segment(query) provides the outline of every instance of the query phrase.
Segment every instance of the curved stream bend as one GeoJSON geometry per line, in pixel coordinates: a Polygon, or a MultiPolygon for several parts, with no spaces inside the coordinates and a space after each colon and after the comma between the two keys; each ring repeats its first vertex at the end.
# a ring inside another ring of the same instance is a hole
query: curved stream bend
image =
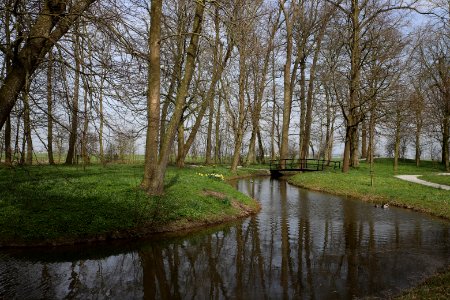
{"type": "Polygon", "coordinates": [[[366,203],[299,189],[284,182],[267,178],[256,178],[236,181],[238,189],[260,200],[262,205],[261,213],[245,220],[181,237],[162,237],[133,244],[117,244],[40,250],[0,251],[0,298],[34,299],[39,298],[107,298],[120,299],[163,298],[223,298],[246,299],[277,298],[307,298],[318,299],[375,296],[386,297],[413,286],[436,271],[450,265],[450,226],[448,222],[410,211],[395,208],[381,209],[366,203]]]}

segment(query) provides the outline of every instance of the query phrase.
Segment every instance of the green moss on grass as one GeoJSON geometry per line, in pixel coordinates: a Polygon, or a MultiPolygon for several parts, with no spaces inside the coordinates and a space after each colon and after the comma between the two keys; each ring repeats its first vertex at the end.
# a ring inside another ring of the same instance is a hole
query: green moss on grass
{"type": "Polygon", "coordinates": [[[450,186],[450,176],[448,175],[422,175],[424,176],[420,176],[419,179],[435,183],[443,185],[447,185],[450,186]]]}
{"type": "Polygon", "coordinates": [[[441,299],[443,300],[450,299],[450,268],[446,272],[440,273],[427,280],[415,288],[406,292],[400,296],[396,298],[401,300],[420,299],[441,299]]]}
{"type": "Polygon", "coordinates": [[[165,195],[158,197],[150,197],[139,188],[143,175],[143,167],[135,165],[112,165],[105,168],[95,165],[84,170],[78,167],[56,166],[45,166],[5,168],[0,168],[0,245],[20,245],[54,243],[59,244],[90,240],[133,236],[159,231],[173,230],[213,223],[244,215],[243,210],[233,203],[241,203],[242,207],[248,208],[247,213],[258,211],[258,204],[252,199],[242,194],[225,182],[197,175],[198,172],[205,173],[215,172],[228,174],[225,167],[192,168],[180,169],[169,168],[166,178],[165,195]],[[213,195],[224,195],[229,201],[224,201],[223,197],[217,197],[213,195]],[[205,190],[213,191],[218,194],[205,193],[205,190]]]}

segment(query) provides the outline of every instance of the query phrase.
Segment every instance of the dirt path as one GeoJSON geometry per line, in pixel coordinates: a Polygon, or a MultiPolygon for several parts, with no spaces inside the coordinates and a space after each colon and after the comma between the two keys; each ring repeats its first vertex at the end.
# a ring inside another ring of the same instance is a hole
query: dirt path
{"type": "MultiPolygon", "coordinates": [[[[450,186],[434,183],[419,179],[418,177],[422,175],[398,175],[394,177],[411,182],[420,184],[436,188],[446,190],[450,190],[450,186]]],[[[438,175],[450,175],[450,174],[446,173],[442,173],[438,175]]]]}

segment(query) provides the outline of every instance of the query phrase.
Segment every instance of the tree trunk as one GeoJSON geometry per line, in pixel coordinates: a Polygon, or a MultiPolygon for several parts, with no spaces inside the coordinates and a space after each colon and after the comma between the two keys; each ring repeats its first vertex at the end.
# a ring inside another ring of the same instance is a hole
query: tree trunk
{"type": "Polygon", "coordinates": [[[10,116],[7,117],[5,128],[5,164],[9,166],[12,165],[12,156],[11,137],[11,121],[10,116]]]}
{"type": "Polygon", "coordinates": [[[396,121],[395,136],[394,155],[394,173],[396,174],[398,171],[398,167],[399,153],[400,145],[401,125],[401,113],[399,109],[397,109],[396,114],[396,121]]]}
{"type": "Polygon", "coordinates": [[[239,48],[239,94],[238,98],[239,104],[239,109],[238,122],[237,127],[235,131],[235,145],[234,150],[231,167],[231,172],[236,174],[237,169],[240,159],[240,153],[242,145],[243,138],[244,132],[245,110],[245,85],[247,73],[246,70],[246,53],[247,49],[245,49],[246,46],[240,45],[239,48]]]}
{"type": "Polygon", "coordinates": [[[361,157],[362,159],[366,159],[367,157],[367,126],[366,122],[364,122],[362,123],[361,136],[361,157]]]}
{"type": "Polygon", "coordinates": [[[346,131],[345,148],[342,168],[343,172],[348,172],[351,166],[356,166],[358,163],[358,141],[357,137],[358,123],[358,112],[360,84],[360,57],[361,53],[360,44],[360,17],[359,0],[352,0],[351,5],[351,24],[352,22],[350,45],[350,57],[351,59],[349,89],[349,100],[346,119],[346,131]]]}
{"type": "MultiPolygon", "coordinates": [[[[89,126],[88,107],[88,88],[89,88],[87,84],[85,84],[84,87],[84,109],[83,107],[84,113],[83,128],[82,135],[81,148],[81,153],[83,161],[83,167],[85,168],[89,163],[88,151],[87,146],[88,124],[89,126]]],[[[85,78],[85,81],[87,81],[87,78],[85,78]]]]}
{"type": "Polygon", "coordinates": [[[450,115],[446,115],[443,120],[443,132],[442,139],[443,137],[442,144],[442,162],[445,167],[446,171],[450,171],[449,161],[450,155],[449,156],[450,129],[450,115]]]}
{"type": "Polygon", "coordinates": [[[161,27],[162,5],[162,0],[151,0],[151,20],[148,44],[149,49],[148,60],[148,68],[147,119],[146,146],[145,156],[144,176],[140,186],[149,194],[162,194],[163,190],[163,184],[164,174],[159,174],[158,157],[158,139],[160,120],[160,45],[161,27]]]}
{"type": "Polygon", "coordinates": [[[54,165],[53,146],[53,101],[52,96],[53,88],[52,84],[53,70],[53,55],[51,49],[48,54],[47,78],[47,146],[48,160],[50,165],[54,165]]]}
{"type": "Polygon", "coordinates": [[[331,106],[330,95],[329,91],[327,87],[325,87],[326,107],[326,129],[324,158],[327,162],[331,160],[331,153],[330,148],[332,149],[332,147],[333,131],[334,127],[332,125],[333,120],[332,119],[331,106]]]}
{"type": "MultiPolygon", "coordinates": [[[[271,141],[271,160],[275,160],[276,159],[275,146],[275,121],[277,109],[276,108],[277,104],[276,99],[276,81],[272,79],[272,97],[273,103],[272,112],[271,133],[270,131],[271,141]]],[[[275,73],[275,52],[273,52],[272,55],[272,78],[274,79],[276,74],[275,73]]]]}
{"type": "Polygon", "coordinates": [[[149,41],[150,54],[149,73],[149,85],[147,102],[148,124],[146,146],[146,161],[144,169],[144,178],[141,184],[144,190],[153,195],[159,195],[163,193],[164,187],[164,178],[171,150],[178,126],[181,121],[188,89],[193,76],[198,49],[199,38],[202,30],[203,15],[205,7],[205,0],[200,0],[196,2],[195,14],[192,33],[190,43],[188,48],[184,76],[181,81],[176,98],[174,111],[165,133],[165,138],[161,143],[160,151],[158,160],[158,128],[160,120],[159,112],[160,66],[160,50],[159,45],[161,26],[162,0],[152,0],[151,23],[149,41]]]}
{"type": "MultiPolygon", "coordinates": [[[[254,89],[255,93],[254,94],[254,102],[253,110],[251,113],[252,130],[250,139],[249,144],[248,152],[246,162],[247,165],[254,164],[256,163],[256,145],[257,131],[259,128],[259,122],[260,108],[258,113],[258,109],[259,101],[258,96],[256,92],[257,88],[257,86],[255,83],[254,89]]],[[[251,107],[251,104],[249,100],[249,107],[251,107]]]]}
{"type": "Polygon", "coordinates": [[[421,142],[420,140],[422,128],[422,118],[421,113],[418,109],[416,112],[416,122],[415,141],[415,158],[416,166],[418,167],[420,166],[421,152],[421,142]]]}
{"type": "Polygon", "coordinates": [[[351,166],[353,167],[357,167],[359,164],[359,129],[358,125],[356,125],[352,127],[351,132],[352,132],[351,139],[351,154],[350,152],[351,166]]]}
{"type": "MultiPolygon", "coordinates": [[[[28,78],[26,82],[23,93],[24,111],[23,119],[24,123],[24,134],[27,147],[26,154],[26,158],[25,163],[28,165],[32,165],[33,155],[33,149],[31,131],[31,127],[30,108],[29,101],[30,83],[28,78]]],[[[29,78],[29,76],[26,77],[29,78]]]]}
{"type": "Polygon", "coordinates": [[[257,162],[261,164],[264,164],[265,162],[265,152],[260,128],[258,128],[257,132],[258,146],[259,152],[258,150],[257,162]]]}
{"type": "Polygon", "coordinates": [[[368,151],[368,155],[367,159],[368,163],[373,164],[374,160],[375,144],[375,128],[376,114],[375,110],[372,110],[370,114],[369,123],[369,132],[368,151]]]}
{"type": "MultiPolygon", "coordinates": [[[[284,6],[283,8],[286,25],[286,58],[284,68],[284,89],[283,87],[284,95],[283,118],[282,126],[281,139],[280,159],[288,159],[289,147],[289,132],[290,122],[292,103],[292,97],[291,74],[292,53],[293,43],[293,21],[289,19],[289,15],[284,6]]],[[[281,167],[284,168],[283,164],[281,167]]]]}
{"type": "Polygon", "coordinates": [[[211,157],[212,147],[212,132],[213,128],[214,110],[214,99],[210,99],[209,112],[208,126],[207,135],[207,141],[205,159],[205,163],[206,165],[210,165],[212,161],[211,157]]]}
{"type": "MultiPolygon", "coordinates": [[[[278,27],[281,11],[278,9],[278,13],[271,29],[267,46],[264,56],[263,67],[258,81],[255,75],[254,92],[254,108],[252,112],[252,133],[250,141],[248,155],[247,159],[247,163],[251,164],[256,162],[256,140],[260,131],[260,122],[263,99],[266,86],[267,74],[268,74],[271,57],[271,53],[273,52],[273,43],[278,27]]],[[[259,144],[262,144],[260,137],[258,140],[259,144]]],[[[260,146],[260,152],[263,148],[260,146]]],[[[255,65],[254,68],[258,68],[255,65]]]]}
{"type": "Polygon", "coordinates": [[[303,137],[301,143],[302,146],[300,155],[300,159],[304,159],[308,158],[308,149],[310,142],[311,131],[312,121],[312,117],[314,97],[314,88],[316,68],[318,61],[322,43],[323,35],[324,37],[327,22],[324,22],[320,30],[316,39],[316,48],[314,54],[312,65],[310,69],[310,78],[308,88],[307,98],[306,105],[306,113],[304,121],[304,128],[303,137]]]}
{"type": "Polygon", "coordinates": [[[178,127],[177,134],[178,139],[177,158],[176,162],[178,168],[183,168],[185,164],[185,160],[187,153],[185,149],[184,138],[184,125],[183,121],[181,121],[178,127]]]}
{"type": "Polygon", "coordinates": [[[180,148],[184,151],[179,151],[177,157],[177,162],[180,162],[179,166],[184,164],[184,160],[194,141],[200,127],[205,114],[208,108],[214,100],[216,89],[217,84],[220,79],[225,66],[231,56],[233,46],[228,47],[223,63],[222,61],[219,65],[216,64],[214,68],[210,86],[204,99],[201,105],[200,110],[186,142],[183,147],[180,148]]]}
{"type": "Polygon", "coordinates": [[[103,77],[102,76],[100,84],[99,99],[99,123],[100,121],[99,128],[99,142],[100,160],[102,165],[105,165],[106,163],[104,155],[103,134],[104,123],[103,104],[103,94],[104,82],[105,78],[103,77]]]}
{"type": "MultiPolygon", "coordinates": [[[[299,102],[300,100],[300,118],[299,125],[300,123],[299,136],[299,157],[301,160],[304,146],[304,138],[306,118],[306,73],[305,75],[306,69],[306,57],[305,57],[300,60],[300,96],[299,102]]],[[[306,145],[307,149],[308,145],[306,145]]],[[[304,54],[301,55],[304,56],[304,54]]]]}
{"type": "Polygon", "coordinates": [[[221,111],[222,97],[222,93],[219,93],[219,101],[216,114],[215,123],[215,145],[214,160],[215,164],[219,163],[220,159],[221,140],[220,137],[220,125],[221,111]]]}
{"type": "Polygon", "coordinates": [[[350,167],[350,154],[351,134],[351,126],[350,128],[347,124],[346,128],[346,132],[344,150],[343,161],[342,168],[342,172],[346,173],[347,172],[349,171],[350,167]]]}
{"type": "Polygon", "coordinates": [[[75,31],[73,40],[74,44],[75,71],[74,88],[72,103],[70,107],[71,115],[71,128],[69,140],[69,146],[65,164],[70,165],[76,163],[75,157],[77,137],[78,123],[78,113],[80,82],[80,70],[81,66],[80,49],[80,42],[78,26],[79,26],[78,21],[75,25],[75,31]]]}

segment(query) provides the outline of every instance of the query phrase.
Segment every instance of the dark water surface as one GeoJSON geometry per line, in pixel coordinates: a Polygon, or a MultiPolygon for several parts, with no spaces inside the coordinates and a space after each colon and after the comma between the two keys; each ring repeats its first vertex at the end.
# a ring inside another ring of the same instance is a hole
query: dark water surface
{"type": "Polygon", "coordinates": [[[267,178],[257,178],[236,181],[237,188],[261,201],[262,211],[257,216],[235,223],[183,236],[161,237],[134,243],[120,243],[52,249],[0,250],[0,298],[9,299],[160,299],[207,299],[216,298],[243,299],[347,299],[370,296],[385,298],[397,293],[402,289],[412,287],[434,272],[450,265],[450,223],[421,214],[397,208],[382,209],[357,201],[299,189],[284,182],[267,178]]]}

